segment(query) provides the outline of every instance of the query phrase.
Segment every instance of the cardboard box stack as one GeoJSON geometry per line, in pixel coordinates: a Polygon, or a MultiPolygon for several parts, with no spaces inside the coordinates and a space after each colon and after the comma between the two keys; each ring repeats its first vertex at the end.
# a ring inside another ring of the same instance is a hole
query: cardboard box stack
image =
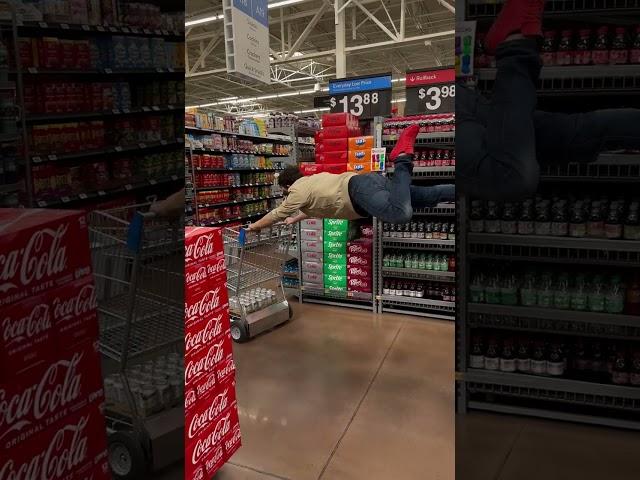
{"type": "Polygon", "coordinates": [[[347,292],[347,243],[349,239],[350,227],[350,223],[348,220],[336,219],[324,219],[323,245],[324,253],[323,260],[324,286],[326,290],[347,292]]]}
{"type": "Polygon", "coordinates": [[[53,471],[55,478],[110,480],[104,414],[104,393],[98,344],[98,325],[96,291],[92,274],[86,216],[80,212],[30,209],[0,209],[0,242],[3,248],[0,258],[0,309],[3,321],[0,342],[0,469],[3,478],[31,478],[29,472],[42,472],[42,479],[53,471]]]}
{"type": "Polygon", "coordinates": [[[373,228],[371,224],[367,224],[359,226],[358,238],[347,243],[347,286],[348,292],[371,294],[373,282],[373,228]]]}
{"type": "Polygon", "coordinates": [[[301,250],[302,284],[304,288],[316,290],[323,290],[324,286],[323,275],[323,221],[320,219],[306,219],[301,222],[301,250]]]}
{"type": "Polygon", "coordinates": [[[233,359],[225,265],[221,230],[217,228],[188,227],[185,232],[185,480],[212,478],[215,473],[241,446],[241,438],[235,390],[235,365],[233,359]]]}

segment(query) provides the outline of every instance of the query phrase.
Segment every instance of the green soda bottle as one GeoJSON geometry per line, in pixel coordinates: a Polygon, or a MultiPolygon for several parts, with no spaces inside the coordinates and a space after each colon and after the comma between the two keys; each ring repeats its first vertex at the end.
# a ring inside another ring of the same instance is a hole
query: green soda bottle
{"type": "Polygon", "coordinates": [[[518,305],[518,297],[517,292],[518,292],[516,279],[514,275],[508,275],[502,280],[501,291],[501,296],[500,300],[503,305],[518,305]]]}
{"type": "Polygon", "coordinates": [[[425,266],[426,270],[432,270],[434,269],[433,264],[433,256],[432,254],[428,254],[426,258],[426,262],[425,266]]]}
{"type": "Polygon", "coordinates": [[[588,297],[588,310],[595,312],[603,312],[605,309],[605,290],[603,277],[600,275],[596,275],[593,280],[590,287],[588,297]]]}
{"type": "Polygon", "coordinates": [[[477,273],[472,279],[470,287],[470,294],[472,303],[485,303],[485,298],[484,277],[482,273],[477,273]]]}
{"type": "Polygon", "coordinates": [[[419,267],[419,254],[416,252],[414,252],[412,256],[411,263],[411,267],[412,269],[417,270],[419,267]]]}
{"type": "Polygon", "coordinates": [[[426,268],[426,257],[425,253],[420,253],[419,257],[418,268],[421,270],[425,270],[426,268]]]}
{"type": "Polygon", "coordinates": [[[551,308],[553,305],[554,292],[553,291],[553,277],[550,272],[546,272],[542,274],[540,287],[538,293],[538,306],[545,308],[551,308]]]}
{"type": "Polygon", "coordinates": [[[570,309],[569,275],[564,273],[559,276],[555,291],[554,298],[554,307],[560,309],[570,309]]]}
{"type": "Polygon", "coordinates": [[[571,309],[581,311],[587,310],[587,284],[586,279],[584,275],[578,275],[576,278],[576,283],[574,288],[571,294],[571,309]]]}
{"type": "Polygon", "coordinates": [[[492,304],[501,304],[501,296],[499,282],[499,278],[496,274],[488,279],[488,283],[485,290],[485,294],[486,302],[492,304]]]}
{"type": "Polygon", "coordinates": [[[536,306],[538,299],[538,291],[536,285],[536,276],[534,271],[530,270],[525,273],[520,291],[521,303],[524,306],[536,306]]]}
{"type": "Polygon", "coordinates": [[[623,283],[621,277],[616,275],[611,278],[610,287],[605,296],[605,310],[609,313],[621,313],[624,311],[625,299],[625,288],[623,283]]]}

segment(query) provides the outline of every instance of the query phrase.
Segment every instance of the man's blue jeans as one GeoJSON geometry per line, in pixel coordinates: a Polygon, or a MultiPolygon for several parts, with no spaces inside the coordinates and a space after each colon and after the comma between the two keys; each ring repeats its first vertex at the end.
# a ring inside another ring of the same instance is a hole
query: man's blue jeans
{"type": "Polygon", "coordinates": [[[497,74],[492,98],[488,100],[459,83],[456,94],[456,149],[457,159],[456,184],[459,191],[475,198],[490,200],[519,200],[536,193],[539,181],[539,163],[593,162],[601,151],[616,149],[640,149],[640,110],[630,108],[571,114],[542,112],[536,109],[536,90],[540,67],[539,52],[535,40],[524,39],[502,43],[497,52],[497,74]]]}
{"type": "Polygon", "coordinates": [[[401,155],[394,161],[394,173],[391,179],[374,173],[359,175],[352,177],[349,183],[349,192],[352,202],[359,214],[376,217],[384,222],[396,224],[410,222],[414,209],[433,207],[441,202],[451,202],[455,200],[455,185],[417,186],[411,185],[412,169],[412,155],[401,155]]]}

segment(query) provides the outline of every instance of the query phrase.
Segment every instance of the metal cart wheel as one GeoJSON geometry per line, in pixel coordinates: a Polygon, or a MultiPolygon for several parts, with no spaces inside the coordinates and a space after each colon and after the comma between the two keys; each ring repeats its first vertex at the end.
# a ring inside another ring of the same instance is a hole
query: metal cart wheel
{"type": "Polygon", "coordinates": [[[242,320],[232,320],[230,330],[231,336],[234,341],[238,343],[243,343],[248,341],[249,337],[246,325],[242,320]]]}
{"type": "Polygon", "coordinates": [[[146,478],[148,470],[147,460],[141,443],[133,433],[118,431],[109,435],[108,441],[109,463],[114,479],[119,480],[130,480],[146,478]]]}

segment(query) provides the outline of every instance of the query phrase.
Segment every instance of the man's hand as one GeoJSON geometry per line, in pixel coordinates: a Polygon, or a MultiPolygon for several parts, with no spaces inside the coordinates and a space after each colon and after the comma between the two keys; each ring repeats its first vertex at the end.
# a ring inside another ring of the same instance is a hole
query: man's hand
{"type": "Polygon", "coordinates": [[[256,233],[261,231],[261,227],[260,229],[255,223],[253,224],[249,224],[246,228],[245,230],[249,232],[254,232],[256,233]]]}
{"type": "Polygon", "coordinates": [[[284,222],[287,225],[291,225],[297,223],[296,217],[287,217],[284,222]]]}

